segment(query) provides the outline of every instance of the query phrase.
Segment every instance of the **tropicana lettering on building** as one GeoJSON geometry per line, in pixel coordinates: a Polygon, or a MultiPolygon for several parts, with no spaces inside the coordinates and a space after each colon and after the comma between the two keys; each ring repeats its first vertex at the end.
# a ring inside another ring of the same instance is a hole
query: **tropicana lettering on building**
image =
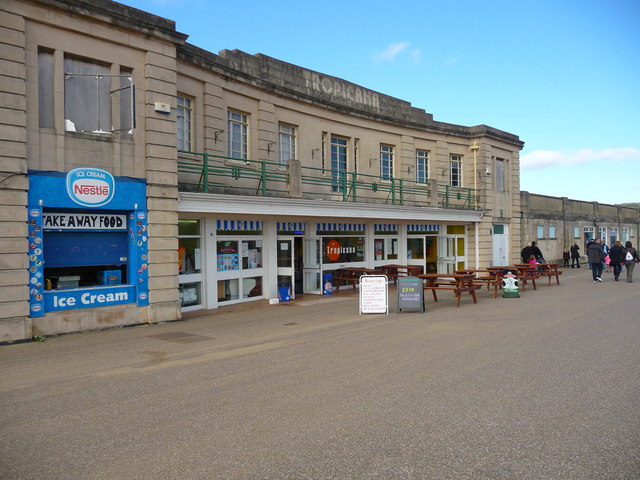
{"type": "Polygon", "coordinates": [[[343,82],[331,77],[324,76],[317,73],[305,70],[302,74],[305,80],[306,88],[329,95],[337,99],[341,99],[352,102],[359,103],[372,108],[379,109],[379,98],[377,93],[371,91],[346,82],[343,82]]]}

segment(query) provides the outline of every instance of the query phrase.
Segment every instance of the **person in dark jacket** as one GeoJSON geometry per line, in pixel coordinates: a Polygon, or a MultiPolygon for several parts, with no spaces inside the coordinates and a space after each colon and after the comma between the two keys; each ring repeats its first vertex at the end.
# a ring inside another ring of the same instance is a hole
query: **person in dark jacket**
{"type": "Polygon", "coordinates": [[[532,255],[532,247],[529,243],[522,249],[521,253],[521,257],[522,261],[523,264],[528,263],[532,255]]]}
{"type": "Polygon", "coordinates": [[[532,255],[533,255],[538,263],[545,263],[543,255],[540,249],[537,245],[535,241],[532,241],[531,244],[532,255]]]}
{"type": "Polygon", "coordinates": [[[627,241],[625,245],[624,254],[624,259],[627,272],[627,282],[632,283],[633,272],[636,262],[640,261],[637,250],[633,247],[631,241],[627,241]],[[632,256],[631,260],[627,260],[627,252],[632,256]]]}
{"type": "Polygon", "coordinates": [[[610,264],[613,268],[614,278],[615,281],[618,281],[622,268],[624,260],[624,256],[625,252],[620,241],[615,241],[609,252],[610,264]]]}
{"type": "Polygon", "coordinates": [[[587,256],[590,267],[592,271],[593,282],[600,282],[604,281],[601,278],[603,268],[603,264],[605,257],[601,244],[601,240],[599,238],[589,244],[587,248],[587,256]]]}
{"type": "Polygon", "coordinates": [[[572,262],[571,268],[574,268],[574,266],[577,262],[577,268],[580,268],[580,248],[577,243],[578,242],[574,242],[570,249],[572,262]]]}

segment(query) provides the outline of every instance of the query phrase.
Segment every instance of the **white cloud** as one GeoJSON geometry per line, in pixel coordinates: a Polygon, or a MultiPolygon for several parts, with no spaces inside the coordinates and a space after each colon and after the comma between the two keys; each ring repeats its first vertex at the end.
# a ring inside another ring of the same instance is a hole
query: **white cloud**
{"type": "Polygon", "coordinates": [[[640,161],[640,150],[633,148],[612,148],[597,151],[590,149],[584,149],[576,151],[555,151],[537,150],[521,156],[521,169],[529,169],[542,168],[552,166],[575,165],[602,162],[636,160],[640,161]]]}
{"type": "Polygon", "coordinates": [[[389,61],[393,61],[400,54],[408,49],[410,45],[409,42],[399,42],[390,44],[386,49],[373,55],[373,60],[377,62],[389,61]]]}

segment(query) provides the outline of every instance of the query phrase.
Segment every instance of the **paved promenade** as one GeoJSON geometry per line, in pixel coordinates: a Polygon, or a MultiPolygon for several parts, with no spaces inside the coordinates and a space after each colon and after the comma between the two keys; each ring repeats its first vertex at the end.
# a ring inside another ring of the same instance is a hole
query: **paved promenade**
{"type": "Polygon", "coordinates": [[[358,297],[348,288],[330,297],[307,296],[285,305],[241,305],[180,322],[52,337],[44,341],[0,346],[0,479],[116,480],[121,479],[341,479],[636,480],[640,477],[640,267],[634,283],[614,282],[612,274],[604,274],[604,283],[592,283],[589,268],[565,269],[559,286],[540,281],[537,291],[528,288],[519,299],[494,298],[485,290],[480,291],[476,306],[467,294],[456,309],[452,292],[442,292],[436,305],[428,294],[425,313],[396,313],[396,290],[390,289],[391,314],[358,315],[358,297]]]}

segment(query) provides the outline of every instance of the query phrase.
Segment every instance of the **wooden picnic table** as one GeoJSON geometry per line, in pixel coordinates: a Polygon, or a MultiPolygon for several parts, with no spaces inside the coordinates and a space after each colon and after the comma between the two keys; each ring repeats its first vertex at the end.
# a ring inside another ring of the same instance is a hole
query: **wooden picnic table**
{"type": "Polygon", "coordinates": [[[424,280],[424,290],[431,290],[435,302],[438,301],[436,290],[449,290],[453,291],[456,298],[456,306],[459,307],[462,292],[467,292],[473,297],[473,303],[477,303],[476,290],[480,289],[481,285],[474,283],[474,275],[470,274],[441,274],[436,273],[432,274],[420,274],[415,276],[424,280]]]}
{"type": "Polygon", "coordinates": [[[340,282],[344,282],[345,284],[350,283],[354,289],[355,289],[362,275],[381,275],[381,270],[358,267],[343,267],[345,268],[340,268],[333,271],[333,278],[335,282],[336,291],[339,291],[340,286],[340,282]]]}
{"type": "Polygon", "coordinates": [[[548,286],[551,286],[551,282],[552,276],[556,278],[557,285],[561,284],[559,283],[559,277],[563,272],[559,270],[559,264],[551,264],[545,263],[547,264],[539,264],[537,265],[540,275],[547,276],[548,278],[548,286]]]}
{"type": "Polygon", "coordinates": [[[418,265],[408,265],[390,264],[382,265],[378,267],[382,273],[393,279],[394,283],[397,283],[397,278],[407,276],[414,276],[423,273],[423,267],[418,265]]]}
{"type": "Polygon", "coordinates": [[[503,270],[485,269],[463,269],[455,272],[457,274],[468,274],[474,276],[474,283],[482,285],[486,285],[488,291],[492,285],[494,290],[493,297],[496,300],[498,289],[502,287],[503,274],[503,270]]]}

